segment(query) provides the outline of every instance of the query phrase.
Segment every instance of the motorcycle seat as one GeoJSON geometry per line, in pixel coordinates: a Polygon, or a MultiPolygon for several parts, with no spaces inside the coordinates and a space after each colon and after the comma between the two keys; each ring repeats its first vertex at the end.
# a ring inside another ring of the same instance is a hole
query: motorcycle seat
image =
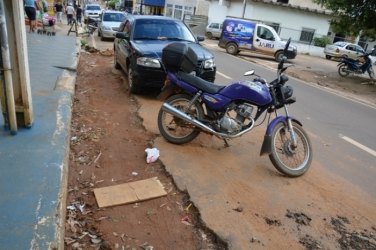
{"type": "Polygon", "coordinates": [[[183,72],[178,72],[178,74],[177,74],[179,79],[190,84],[203,91],[212,94],[214,94],[218,92],[226,86],[222,86],[216,85],[213,83],[205,80],[199,77],[183,72]]]}

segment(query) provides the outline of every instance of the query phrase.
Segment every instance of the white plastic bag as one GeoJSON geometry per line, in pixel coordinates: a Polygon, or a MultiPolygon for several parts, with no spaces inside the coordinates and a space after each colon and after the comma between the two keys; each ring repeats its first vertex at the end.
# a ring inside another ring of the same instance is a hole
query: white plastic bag
{"type": "Polygon", "coordinates": [[[159,152],[160,151],[156,148],[147,148],[146,150],[145,148],[146,155],[147,153],[146,161],[147,163],[151,163],[156,161],[160,155],[159,152]]]}

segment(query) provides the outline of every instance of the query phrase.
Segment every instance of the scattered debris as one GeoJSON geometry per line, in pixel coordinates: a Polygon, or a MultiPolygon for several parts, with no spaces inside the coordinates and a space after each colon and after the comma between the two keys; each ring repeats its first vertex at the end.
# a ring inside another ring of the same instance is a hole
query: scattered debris
{"type": "Polygon", "coordinates": [[[339,233],[341,237],[338,239],[338,243],[339,243],[342,249],[368,250],[376,249],[376,235],[373,233],[365,229],[362,231],[359,230],[351,232],[347,231],[345,224],[350,224],[349,220],[345,217],[341,216],[337,216],[336,218],[331,218],[331,222],[333,229],[339,233]]]}
{"type": "Polygon", "coordinates": [[[243,207],[239,206],[233,209],[233,210],[237,212],[242,212],[243,211],[243,207]]]}
{"type": "Polygon", "coordinates": [[[311,250],[322,249],[323,247],[314,239],[310,236],[309,235],[305,235],[305,236],[299,239],[299,243],[303,245],[306,249],[311,250]]]}
{"type": "Polygon", "coordinates": [[[268,225],[280,226],[282,225],[280,221],[281,220],[273,219],[275,220],[271,219],[270,219],[266,217],[265,218],[264,217],[265,221],[268,225]]]}
{"type": "Polygon", "coordinates": [[[142,249],[147,250],[153,250],[154,248],[154,247],[150,245],[146,242],[141,245],[140,246],[142,249]]]}
{"type": "Polygon", "coordinates": [[[255,237],[252,237],[250,241],[252,243],[260,243],[262,242],[255,237]]]}
{"type": "Polygon", "coordinates": [[[292,212],[289,210],[287,210],[287,212],[286,217],[290,218],[294,218],[296,223],[298,223],[300,225],[310,225],[310,221],[313,220],[305,214],[301,212],[300,213],[292,212]]]}
{"type": "Polygon", "coordinates": [[[189,216],[184,216],[181,220],[182,223],[189,226],[192,226],[191,222],[190,224],[190,220],[189,216]]]}
{"type": "Polygon", "coordinates": [[[145,151],[147,155],[146,160],[147,163],[151,163],[156,161],[159,157],[160,156],[159,151],[157,148],[146,148],[145,151]]]}
{"type": "Polygon", "coordinates": [[[99,53],[103,56],[113,56],[114,54],[113,50],[107,49],[103,51],[99,51],[99,53]]]}

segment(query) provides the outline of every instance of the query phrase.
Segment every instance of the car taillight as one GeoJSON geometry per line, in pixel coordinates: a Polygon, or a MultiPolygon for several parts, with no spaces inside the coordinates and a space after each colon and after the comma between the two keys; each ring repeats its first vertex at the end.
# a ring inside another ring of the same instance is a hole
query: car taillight
{"type": "Polygon", "coordinates": [[[339,53],[339,49],[337,47],[336,52],[339,53]]]}

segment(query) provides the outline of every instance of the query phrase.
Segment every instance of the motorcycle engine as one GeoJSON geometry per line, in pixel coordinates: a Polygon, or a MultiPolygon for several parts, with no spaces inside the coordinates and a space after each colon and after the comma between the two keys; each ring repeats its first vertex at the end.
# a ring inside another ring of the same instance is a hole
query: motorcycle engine
{"type": "Polygon", "coordinates": [[[252,116],[253,106],[252,106],[248,104],[241,104],[230,110],[219,120],[219,130],[223,132],[230,133],[237,133],[241,131],[243,125],[245,120],[251,118],[252,116]]]}

